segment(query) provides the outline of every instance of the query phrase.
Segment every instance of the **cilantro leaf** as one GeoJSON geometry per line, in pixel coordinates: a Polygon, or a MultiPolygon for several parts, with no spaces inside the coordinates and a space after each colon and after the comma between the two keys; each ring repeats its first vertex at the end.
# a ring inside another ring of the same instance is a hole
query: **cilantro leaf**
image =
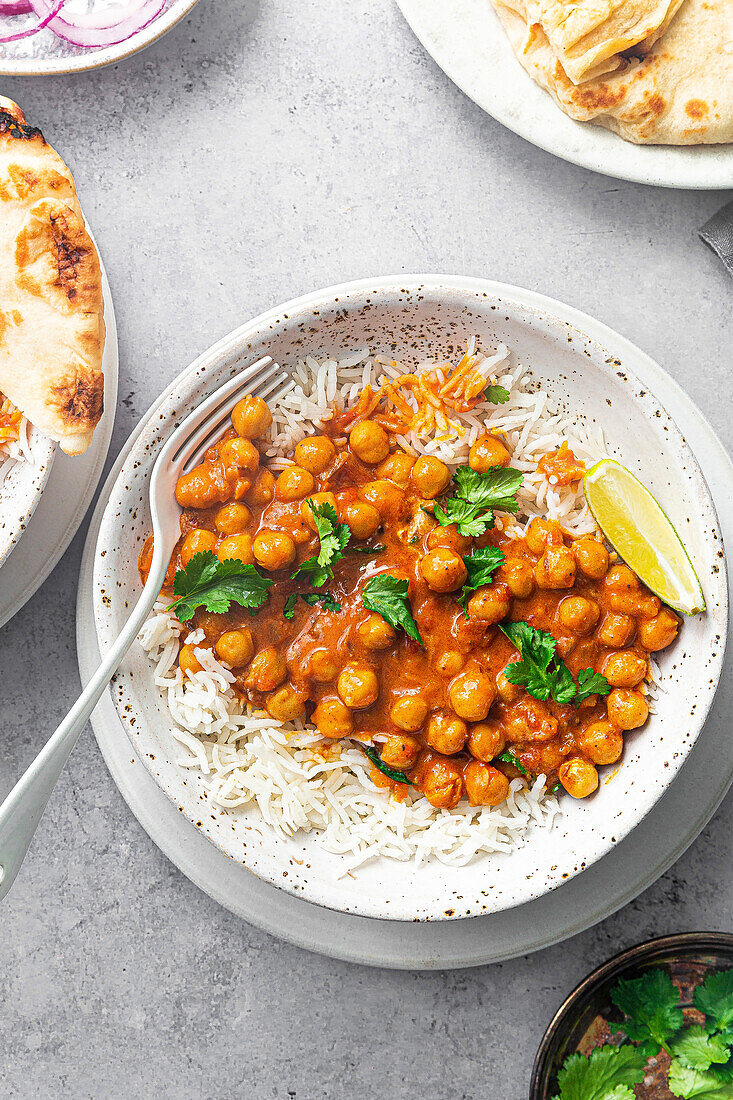
{"type": "Polygon", "coordinates": [[[384,774],[394,781],[403,783],[410,784],[410,781],[404,773],[385,764],[375,749],[371,746],[360,743],[359,746],[364,752],[375,767],[384,774]]]}
{"type": "Polygon", "coordinates": [[[313,606],[320,601],[327,610],[341,611],[341,605],[327,592],[312,592],[308,593],[296,592],[287,597],[283,610],[283,614],[285,618],[289,620],[294,617],[296,604],[299,598],[310,606],[313,606]]]}
{"type": "Polygon", "coordinates": [[[470,502],[456,498],[448,498],[445,503],[445,509],[438,505],[434,507],[433,513],[441,526],[456,524],[459,534],[470,537],[478,537],[494,526],[494,517],[492,512],[486,512],[482,515],[477,514],[482,510],[470,502]]]}
{"type": "Polygon", "coordinates": [[[291,575],[291,579],[307,578],[315,588],[320,588],[333,577],[333,564],[344,557],[344,551],[352,534],[348,525],[339,523],[336,511],[328,501],[318,504],[310,497],[306,501],[312,513],[320,543],[318,556],[306,559],[291,575]]]}
{"type": "Polygon", "coordinates": [[[733,1082],[724,1080],[716,1075],[715,1070],[702,1070],[694,1069],[686,1065],[679,1059],[675,1058],[671,1062],[669,1072],[669,1086],[674,1095],[686,1100],[733,1100],[733,1082]]]}
{"type": "Polygon", "coordinates": [[[421,645],[425,645],[414,620],[408,595],[408,581],[386,574],[379,574],[371,579],[365,586],[362,592],[362,600],[364,607],[379,614],[391,626],[404,629],[407,634],[421,645]]]}
{"type": "Polygon", "coordinates": [[[679,1003],[679,991],[667,973],[655,967],[636,979],[621,980],[611,992],[611,1000],[627,1017],[622,1027],[630,1040],[642,1044],[641,1050],[648,1055],[657,1054],[660,1048],[665,1048],[676,1031],[683,1026],[684,1018],[679,1003]]]}
{"type": "Polygon", "coordinates": [[[635,1100],[631,1086],[640,1083],[644,1078],[645,1057],[630,1045],[618,1047],[606,1045],[594,1049],[588,1058],[580,1054],[574,1054],[567,1059],[558,1075],[559,1093],[555,1100],[635,1100]]]}
{"type": "Polygon", "coordinates": [[[508,390],[502,386],[497,384],[490,384],[485,387],[484,394],[484,398],[491,403],[502,405],[509,400],[510,394],[508,390]]]}
{"type": "Polygon", "coordinates": [[[499,627],[505,635],[516,647],[522,656],[522,661],[510,663],[504,670],[505,677],[512,683],[523,687],[536,698],[546,700],[551,697],[561,704],[570,702],[576,694],[576,688],[569,670],[558,656],[554,637],[547,632],[535,629],[525,622],[508,622],[499,627]]]}
{"type": "Polygon", "coordinates": [[[176,571],[174,582],[174,593],[177,598],[169,605],[168,610],[174,611],[180,621],[185,622],[192,618],[196,608],[203,606],[211,613],[223,613],[229,610],[232,603],[248,608],[252,614],[266,601],[272,580],[261,575],[253,564],[246,565],[238,559],[219,560],[210,549],[193,555],[184,568],[176,571]]]}
{"type": "Polygon", "coordinates": [[[458,603],[463,607],[465,617],[468,618],[467,601],[470,595],[480,587],[491,582],[494,573],[504,561],[505,555],[500,549],[492,546],[487,546],[473,551],[470,555],[464,556],[463,560],[469,574],[458,598],[458,603]]]}
{"type": "Polygon", "coordinates": [[[589,668],[581,670],[578,674],[578,687],[577,694],[573,701],[576,706],[590,696],[596,694],[605,696],[610,692],[611,686],[605,676],[589,668]]]}
{"type": "Polygon", "coordinates": [[[377,544],[371,547],[367,546],[353,546],[349,547],[349,552],[354,553],[360,553],[368,555],[377,555],[386,551],[386,546],[382,544],[377,544]]]}
{"type": "Polygon", "coordinates": [[[518,769],[522,775],[527,776],[528,774],[527,770],[519,760],[512,752],[507,750],[503,752],[494,759],[511,765],[518,769]]]}
{"type": "Polygon", "coordinates": [[[460,466],[456,471],[455,476],[457,496],[446,499],[444,508],[436,504],[433,514],[442,526],[455,523],[460,535],[477,537],[494,526],[494,510],[516,513],[518,509],[516,494],[524,478],[520,471],[507,467],[495,466],[483,473],[473,470],[467,466],[460,466]]]}
{"type": "Polygon", "coordinates": [[[671,1044],[670,1049],[672,1055],[680,1059],[683,1064],[693,1069],[702,1070],[707,1070],[714,1064],[723,1064],[729,1061],[730,1051],[725,1039],[720,1035],[709,1035],[704,1027],[698,1026],[691,1026],[677,1039],[671,1044]]]}
{"type": "Polygon", "coordinates": [[[711,973],[701,985],[697,987],[694,996],[694,1005],[707,1016],[710,1028],[721,1030],[728,1029],[733,1022],[733,968],[715,973],[711,973]]]}

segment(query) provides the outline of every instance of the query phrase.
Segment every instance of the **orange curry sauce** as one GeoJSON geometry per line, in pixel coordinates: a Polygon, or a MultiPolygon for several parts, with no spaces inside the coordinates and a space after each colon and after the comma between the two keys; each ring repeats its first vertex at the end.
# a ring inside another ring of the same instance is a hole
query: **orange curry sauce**
{"type": "MultiPolygon", "coordinates": [[[[509,751],[531,777],[542,773],[578,798],[591,794],[598,785],[597,765],[615,763],[623,752],[623,732],[643,726],[649,711],[642,684],[649,674],[649,653],[669,645],[677,635],[678,621],[624,564],[612,564],[602,542],[590,536],[571,540],[555,522],[535,518],[524,537],[510,538],[513,519],[500,516],[495,529],[476,539],[460,536],[454,526],[440,527],[430,513],[434,500],[450,493],[450,470],[436,459],[405,455],[377,421],[336,415],[319,436],[308,437],[295,447],[294,464],[275,477],[259,460],[272,417],[260,398],[245,398],[232,413],[233,425],[200,466],[179,480],[175,496],[182,507],[181,532],[162,592],[171,597],[174,574],[199,550],[255,564],[274,581],[267,601],[254,615],[234,604],[226,615],[197,610],[188,626],[204,630],[207,646],[234,670],[239,696],[279,720],[307,719],[328,739],[351,738],[375,744],[384,763],[404,773],[435,807],[452,808],[465,796],[472,805],[497,805],[505,799],[517,768],[496,758],[509,751]],[[592,696],[578,707],[538,700],[503,676],[506,665],[520,657],[497,624],[518,619],[551,633],[574,678],[586,667],[605,674],[613,689],[608,697],[592,696]],[[307,499],[329,500],[352,532],[351,542],[325,589],[342,606],[339,612],[298,600],[292,620],[282,614],[289,594],[308,590],[307,581],[289,579],[297,564],[318,553],[319,543],[307,499]],[[425,644],[424,648],[362,605],[364,583],[381,572],[407,580],[413,616],[425,644]],[[506,559],[491,580],[468,599],[468,618],[456,599],[465,580],[463,556],[489,543],[502,549],[506,559]],[[352,546],[385,546],[374,556],[350,551],[352,546]]],[[[480,472],[511,461],[502,439],[485,434],[471,448],[469,465],[480,472]]],[[[567,447],[544,465],[557,477],[575,464],[567,447]]],[[[201,668],[191,645],[182,644],[178,661],[185,674],[201,668]]],[[[398,794],[406,789],[373,768],[372,777],[398,794]]],[[[140,558],[141,574],[148,574],[151,550],[150,539],[140,558]]]]}

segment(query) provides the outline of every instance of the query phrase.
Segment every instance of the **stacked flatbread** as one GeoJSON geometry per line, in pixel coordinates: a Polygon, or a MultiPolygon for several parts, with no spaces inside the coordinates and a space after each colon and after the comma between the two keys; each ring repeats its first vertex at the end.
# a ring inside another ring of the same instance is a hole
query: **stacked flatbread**
{"type": "Polygon", "coordinates": [[[564,112],[574,119],[596,122],[635,143],[684,145],[733,142],[733,0],[509,0],[492,0],[519,60],[534,80],[551,93],[564,112]]]}
{"type": "Polygon", "coordinates": [[[0,390],[36,427],[58,441],[67,454],[78,454],[87,449],[103,410],[103,379],[101,363],[104,340],[103,306],[99,258],[85,226],[70,170],[37,129],[26,125],[22,111],[11,101],[0,97],[0,390]]]}

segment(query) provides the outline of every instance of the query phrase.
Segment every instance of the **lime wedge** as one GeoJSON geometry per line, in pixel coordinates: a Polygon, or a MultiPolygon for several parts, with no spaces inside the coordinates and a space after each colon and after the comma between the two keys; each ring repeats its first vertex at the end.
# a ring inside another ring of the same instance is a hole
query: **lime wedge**
{"type": "Polygon", "coordinates": [[[584,476],[583,483],[587,503],[604,536],[629,566],[658,597],[675,610],[693,616],[706,608],[700,583],[686,550],[669,519],[655,498],[629,470],[614,460],[604,459],[594,465],[584,476]]]}

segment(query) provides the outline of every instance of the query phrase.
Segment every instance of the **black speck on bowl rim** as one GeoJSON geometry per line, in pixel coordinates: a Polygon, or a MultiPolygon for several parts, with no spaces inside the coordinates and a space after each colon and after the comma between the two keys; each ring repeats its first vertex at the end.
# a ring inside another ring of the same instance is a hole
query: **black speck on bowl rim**
{"type": "Polygon", "coordinates": [[[610,985],[622,978],[629,978],[641,969],[682,959],[689,960],[697,959],[711,970],[733,967],[733,934],[716,931],[701,931],[671,934],[643,942],[616,955],[590,973],[564,1000],[550,1022],[540,1043],[534,1062],[530,1083],[529,1100],[551,1100],[556,1092],[556,1072],[561,1062],[576,1049],[567,1040],[584,1014],[610,985]]]}

